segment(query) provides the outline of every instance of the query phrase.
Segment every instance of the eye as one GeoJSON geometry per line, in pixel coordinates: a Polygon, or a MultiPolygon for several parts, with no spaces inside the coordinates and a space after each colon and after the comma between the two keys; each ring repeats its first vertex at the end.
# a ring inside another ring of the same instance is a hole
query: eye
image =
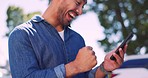
{"type": "Polygon", "coordinates": [[[76,5],[80,5],[80,2],[76,1],[76,5]]]}

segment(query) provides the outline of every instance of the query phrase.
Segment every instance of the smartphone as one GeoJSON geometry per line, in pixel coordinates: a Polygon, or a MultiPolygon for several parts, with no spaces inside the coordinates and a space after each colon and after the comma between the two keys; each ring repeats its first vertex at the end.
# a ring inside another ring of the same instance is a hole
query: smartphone
{"type": "MultiPolygon", "coordinates": [[[[134,33],[132,31],[125,39],[117,49],[117,50],[114,52],[120,56],[119,49],[120,48],[124,49],[124,47],[127,43],[128,45],[128,43],[132,38],[134,33]]],[[[116,59],[113,55],[109,58],[112,60],[116,60],[116,59]]]]}

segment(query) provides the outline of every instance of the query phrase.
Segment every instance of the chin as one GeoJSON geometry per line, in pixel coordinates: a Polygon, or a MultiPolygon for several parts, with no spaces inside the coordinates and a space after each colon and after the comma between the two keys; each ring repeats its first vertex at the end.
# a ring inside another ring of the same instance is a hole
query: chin
{"type": "Polygon", "coordinates": [[[63,26],[68,26],[69,27],[72,21],[68,21],[70,22],[66,21],[68,22],[63,23],[63,26]]]}

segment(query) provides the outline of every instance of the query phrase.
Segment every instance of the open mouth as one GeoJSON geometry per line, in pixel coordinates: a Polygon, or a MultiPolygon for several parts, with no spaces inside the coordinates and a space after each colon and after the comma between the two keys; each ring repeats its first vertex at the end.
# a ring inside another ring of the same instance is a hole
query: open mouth
{"type": "Polygon", "coordinates": [[[78,15],[77,13],[73,11],[69,11],[68,14],[69,17],[68,20],[71,21],[77,17],[75,16],[79,16],[78,15]]]}
{"type": "Polygon", "coordinates": [[[71,18],[75,18],[76,16],[73,12],[69,12],[69,14],[71,18]]]}

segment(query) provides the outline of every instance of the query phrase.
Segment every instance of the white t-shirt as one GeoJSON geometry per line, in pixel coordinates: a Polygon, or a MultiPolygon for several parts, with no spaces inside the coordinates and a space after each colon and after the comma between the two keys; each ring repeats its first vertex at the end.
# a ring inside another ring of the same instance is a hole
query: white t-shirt
{"type": "Polygon", "coordinates": [[[63,41],[64,41],[64,30],[60,32],[58,32],[63,41]]]}

